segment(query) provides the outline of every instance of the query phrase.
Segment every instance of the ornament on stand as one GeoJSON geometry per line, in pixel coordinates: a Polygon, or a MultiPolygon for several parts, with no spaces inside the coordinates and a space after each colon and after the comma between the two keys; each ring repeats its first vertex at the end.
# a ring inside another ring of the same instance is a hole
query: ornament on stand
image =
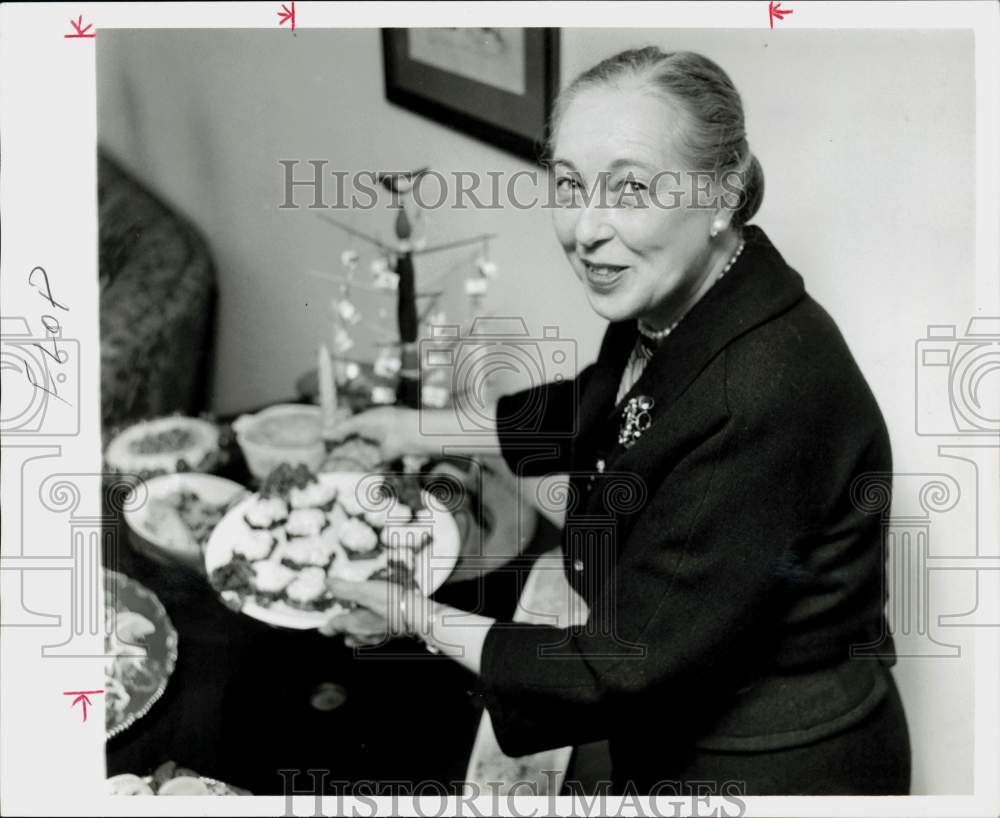
{"type": "Polygon", "coordinates": [[[354,347],[354,342],[352,338],[345,328],[341,325],[337,324],[334,328],[333,333],[333,351],[338,356],[343,356],[354,347]]]}
{"type": "Polygon", "coordinates": [[[495,279],[498,271],[497,265],[493,262],[482,256],[481,256],[476,259],[475,264],[480,274],[487,279],[495,279]]]}
{"type": "Polygon", "coordinates": [[[389,379],[393,378],[399,373],[401,366],[401,360],[397,350],[390,347],[382,347],[379,352],[374,363],[373,368],[374,373],[379,377],[389,379]]]}
{"type": "Polygon", "coordinates": [[[488,282],[482,278],[469,278],[465,280],[464,286],[465,294],[471,297],[481,297],[486,294],[488,287],[488,282]]]}
{"type": "Polygon", "coordinates": [[[466,278],[465,285],[465,294],[470,298],[470,308],[473,314],[481,314],[483,305],[482,301],[488,290],[488,281],[496,278],[498,270],[497,265],[488,258],[488,242],[484,241],[482,251],[473,262],[479,277],[466,278]]]}
{"type": "Polygon", "coordinates": [[[422,379],[421,396],[423,406],[434,408],[446,408],[451,400],[450,379],[448,373],[443,370],[434,368],[426,372],[422,379]]]}
{"type": "Polygon", "coordinates": [[[398,290],[399,280],[395,273],[391,272],[382,272],[378,273],[373,273],[372,283],[375,288],[382,290],[394,291],[398,290]]]}
{"type": "Polygon", "coordinates": [[[361,321],[361,314],[352,302],[344,297],[340,299],[334,299],[333,306],[335,312],[344,323],[350,325],[355,325],[361,321]]]}
{"type": "Polygon", "coordinates": [[[348,361],[344,363],[343,370],[344,377],[346,381],[351,382],[357,379],[361,374],[361,369],[359,364],[354,361],[348,361]]]}
{"type": "Polygon", "coordinates": [[[371,396],[372,403],[378,405],[392,405],[396,403],[396,390],[391,386],[383,384],[377,384],[372,387],[371,396]]]}
{"type": "Polygon", "coordinates": [[[432,328],[448,324],[448,320],[446,312],[443,310],[439,310],[427,316],[426,323],[429,328],[432,328]]]}
{"type": "Polygon", "coordinates": [[[342,265],[350,271],[352,272],[357,266],[359,259],[359,255],[357,251],[352,248],[341,253],[340,260],[342,265]]]}
{"type": "Polygon", "coordinates": [[[392,273],[394,275],[394,271],[389,259],[383,256],[380,256],[373,260],[370,266],[370,271],[374,277],[392,273]]]}
{"type": "MultiPolygon", "coordinates": [[[[340,254],[346,275],[342,277],[329,276],[340,283],[340,297],[334,300],[333,352],[339,360],[355,346],[352,329],[360,324],[379,335],[390,312],[383,306],[378,307],[378,324],[366,321],[350,296],[352,288],[381,296],[395,294],[397,335],[384,339],[373,366],[370,400],[376,404],[398,403],[416,408],[421,405],[444,406],[450,401],[450,376],[446,373],[427,373],[425,383],[418,358],[418,342],[422,326],[447,323],[443,310],[435,310],[436,302],[444,291],[418,291],[415,264],[416,257],[480,243],[482,250],[473,258],[474,274],[464,281],[464,291],[475,314],[482,310],[482,297],[487,293],[489,281],[497,276],[497,267],[489,258],[489,243],[493,234],[484,234],[454,241],[428,245],[424,217],[419,207],[409,214],[412,188],[429,169],[423,168],[415,171],[377,174],[377,181],[393,195],[389,206],[396,211],[394,223],[395,242],[387,242],[349,226],[326,214],[316,214],[350,235],[375,247],[378,254],[370,263],[371,283],[353,282],[353,275],[361,263],[360,255],[352,249],[340,254]],[[420,299],[423,303],[422,315],[416,306],[420,299]]],[[[355,362],[337,360],[337,373],[344,381],[364,383],[367,392],[368,378],[355,362]],[[353,375],[347,370],[351,363],[358,369],[353,375]]],[[[459,334],[445,342],[450,345],[460,341],[459,334]]]]}

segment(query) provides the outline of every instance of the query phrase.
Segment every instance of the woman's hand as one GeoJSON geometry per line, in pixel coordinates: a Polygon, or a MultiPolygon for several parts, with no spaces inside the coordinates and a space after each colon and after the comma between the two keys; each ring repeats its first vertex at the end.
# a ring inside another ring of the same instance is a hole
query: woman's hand
{"type": "Polygon", "coordinates": [[[495,426],[495,404],[477,407],[475,414],[476,431],[472,435],[464,427],[461,419],[465,415],[456,409],[411,408],[394,406],[379,407],[367,410],[338,422],[334,431],[335,442],[356,435],[380,443],[382,458],[387,461],[406,455],[440,456],[446,450],[451,454],[478,457],[490,454],[499,456],[501,452],[495,426]]]}
{"type": "Polygon", "coordinates": [[[420,421],[419,410],[404,407],[386,406],[367,410],[338,422],[335,430],[338,441],[356,435],[378,443],[383,460],[390,461],[407,454],[422,454],[426,447],[420,431],[420,421]]]}
{"type": "Polygon", "coordinates": [[[348,647],[368,647],[382,644],[390,640],[389,626],[385,618],[378,614],[365,608],[358,607],[334,616],[327,620],[319,629],[323,635],[332,636],[343,634],[344,638],[344,644],[348,647]]]}
{"type": "Polygon", "coordinates": [[[318,629],[325,635],[345,634],[345,644],[352,647],[379,644],[388,639],[403,636],[416,636],[435,650],[449,656],[474,673],[480,673],[483,645],[487,634],[495,620],[436,603],[423,595],[419,589],[384,581],[351,582],[340,580],[330,580],[330,590],[337,599],[358,605],[350,611],[332,616],[318,629]]]}
{"type": "Polygon", "coordinates": [[[354,647],[379,644],[392,638],[408,635],[409,629],[403,617],[404,608],[410,598],[414,596],[409,590],[396,583],[381,581],[354,582],[332,579],[329,584],[330,590],[337,600],[346,603],[353,603],[357,606],[346,612],[334,615],[319,628],[321,634],[329,636],[345,634],[345,645],[354,647]]]}

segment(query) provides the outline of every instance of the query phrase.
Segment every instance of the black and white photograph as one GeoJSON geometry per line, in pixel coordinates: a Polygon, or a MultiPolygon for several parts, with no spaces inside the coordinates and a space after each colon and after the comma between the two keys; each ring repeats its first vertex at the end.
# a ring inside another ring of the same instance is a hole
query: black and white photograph
{"type": "Polygon", "coordinates": [[[580,4],[373,3],[346,22],[347,3],[223,4],[200,22],[209,4],[89,4],[52,13],[5,12],[6,32],[32,31],[5,53],[2,73],[3,353],[2,775],[4,798],[20,814],[161,814],[158,796],[181,795],[185,814],[996,815],[1000,711],[1000,305],[996,78],[999,11],[986,4],[870,3],[871,19],[850,3],[580,4]],[[62,97],[65,66],[26,89],[24,58],[59,46],[90,79],[89,98],[62,97]],[[71,766],[87,797],[76,808],[29,787],[30,775],[58,780],[71,766]],[[79,134],[43,125],[41,100],[52,99],[52,118],[78,116],[79,134]]]}

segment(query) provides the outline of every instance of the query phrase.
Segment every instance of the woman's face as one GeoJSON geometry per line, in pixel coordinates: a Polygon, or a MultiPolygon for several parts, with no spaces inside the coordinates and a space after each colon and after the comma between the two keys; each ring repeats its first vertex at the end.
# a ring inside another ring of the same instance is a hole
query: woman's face
{"type": "Polygon", "coordinates": [[[597,88],[580,91],[565,109],[556,134],[552,168],[556,202],[554,221],[558,238],[595,311],[610,322],[642,317],[656,328],[672,321],[703,283],[711,255],[709,231],[716,212],[711,208],[692,208],[692,183],[670,136],[679,125],[671,105],[644,88],[597,88]]]}

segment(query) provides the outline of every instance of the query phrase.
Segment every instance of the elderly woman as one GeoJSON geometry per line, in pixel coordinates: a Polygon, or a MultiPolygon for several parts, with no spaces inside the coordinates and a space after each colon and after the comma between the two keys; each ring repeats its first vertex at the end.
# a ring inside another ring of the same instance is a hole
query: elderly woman
{"type": "MultiPolygon", "coordinates": [[[[497,446],[519,476],[570,473],[572,487],[563,544],[566,577],[590,607],[587,624],[569,628],[502,622],[454,611],[379,583],[337,584],[336,593],[361,607],[329,621],[324,629],[361,644],[388,621],[393,632],[419,634],[430,649],[450,655],[477,674],[500,746],[511,756],[607,738],[616,786],[655,792],[665,782],[739,783],[747,794],[906,794],[911,765],[906,722],[889,667],[895,661],[885,622],[881,521],[852,504],[852,487],[863,474],[891,472],[891,446],[878,406],[838,329],[758,226],[747,226],[763,199],[763,171],[747,145],[741,99],[724,70],[703,56],[649,48],[618,53],[583,74],[562,94],[554,113],[552,151],[556,234],[594,310],[609,322],[597,360],[571,381],[546,384],[500,398],[495,408],[497,446]]],[[[416,410],[393,408],[362,413],[343,429],[380,437],[386,456],[462,443],[453,414],[428,411],[421,421],[454,438],[420,435],[416,410]]]]}

